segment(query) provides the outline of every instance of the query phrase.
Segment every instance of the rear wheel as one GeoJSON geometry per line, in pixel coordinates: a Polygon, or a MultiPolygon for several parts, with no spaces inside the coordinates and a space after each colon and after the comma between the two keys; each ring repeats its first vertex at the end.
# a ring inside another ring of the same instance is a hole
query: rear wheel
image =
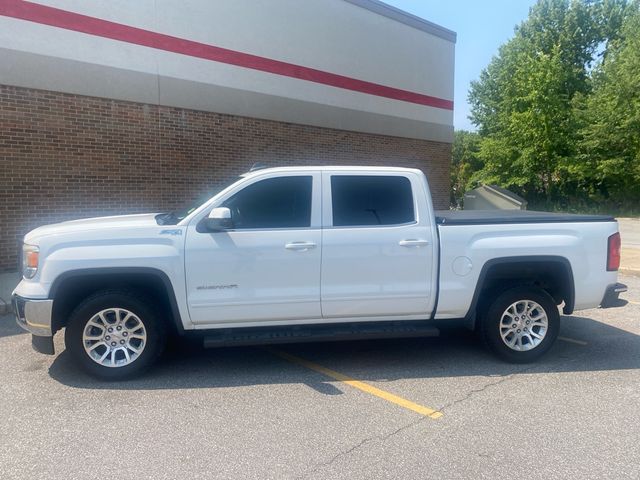
{"type": "Polygon", "coordinates": [[[85,299],[72,313],[65,332],[66,347],[76,362],[91,375],[104,379],[118,380],[132,377],[141,373],[151,366],[163,351],[166,339],[166,334],[164,325],[153,308],[152,300],[142,295],[127,291],[101,291],[85,299]]]}
{"type": "Polygon", "coordinates": [[[480,334],[487,347],[503,359],[515,363],[524,363],[537,360],[549,350],[557,338],[559,331],[560,319],[558,309],[552,297],[544,290],[534,287],[517,287],[509,290],[499,295],[482,316],[480,324],[480,334]]]}

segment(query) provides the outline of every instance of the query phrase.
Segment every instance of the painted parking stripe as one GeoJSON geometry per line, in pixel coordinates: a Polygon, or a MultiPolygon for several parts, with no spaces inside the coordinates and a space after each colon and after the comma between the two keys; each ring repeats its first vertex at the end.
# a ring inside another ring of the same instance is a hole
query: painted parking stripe
{"type": "Polygon", "coordinates": [[[584,346],[588,345],[588,343],[584,341],[571,338],[567,337],[559,336],[558,339],[569,343],[579,344],[578,345],[584,346]]]}
{"type": "Polygon", "coordinates": [[[354,379],[343,374],[278,349],[270,348],[265,349],[275,355],[292,363],[300,365],[370,394],[422,415],[433,419],[437,419],[443,416],[442,412],[413,402],[358,380],[354,379]]]}

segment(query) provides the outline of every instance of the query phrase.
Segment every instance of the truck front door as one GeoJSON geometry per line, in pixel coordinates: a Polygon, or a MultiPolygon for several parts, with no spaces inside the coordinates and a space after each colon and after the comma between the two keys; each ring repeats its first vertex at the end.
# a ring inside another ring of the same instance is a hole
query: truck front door
{"type": "Polygon", "coordinates": [[[287,174],[270,174],[249,182],[215,206],[231,209],[233,226],[229,230],[217,232],[198,231],[197,221],[188,227],[185,249],[185,263],[188,306],[192,322],[201,325],[245,322],[258,324],[269,321],[321,318],[320,301],[321,215],[320,211],[321,177],[319,171],[287,174]]]}

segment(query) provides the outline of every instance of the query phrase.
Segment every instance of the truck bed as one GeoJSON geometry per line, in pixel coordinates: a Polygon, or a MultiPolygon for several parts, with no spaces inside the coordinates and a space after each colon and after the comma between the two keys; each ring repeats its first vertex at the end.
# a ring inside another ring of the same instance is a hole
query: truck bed
{"type": "Polygon", "coordinates": [[[612,222],[616,221],[614,217],[605,215],[588,215],[544,212],[523,210],[461,210],[457,211],[449,210],[439,210],[435,212],[437,224],[445,226],[458,225],[478,225],[501,224],[520,224],[543,223],[571,223],[594,222],[612,222]]]}

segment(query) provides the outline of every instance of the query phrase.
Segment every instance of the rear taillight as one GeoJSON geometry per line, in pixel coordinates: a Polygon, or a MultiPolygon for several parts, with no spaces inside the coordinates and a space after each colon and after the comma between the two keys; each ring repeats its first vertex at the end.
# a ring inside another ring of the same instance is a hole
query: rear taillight
{"type": "Polygon", "coordinates": [[[621,251],[621,238],[619,232],[612,235],[608,238],[607,263],[607,271],[617,271],[620,265],[621,251]]]}

